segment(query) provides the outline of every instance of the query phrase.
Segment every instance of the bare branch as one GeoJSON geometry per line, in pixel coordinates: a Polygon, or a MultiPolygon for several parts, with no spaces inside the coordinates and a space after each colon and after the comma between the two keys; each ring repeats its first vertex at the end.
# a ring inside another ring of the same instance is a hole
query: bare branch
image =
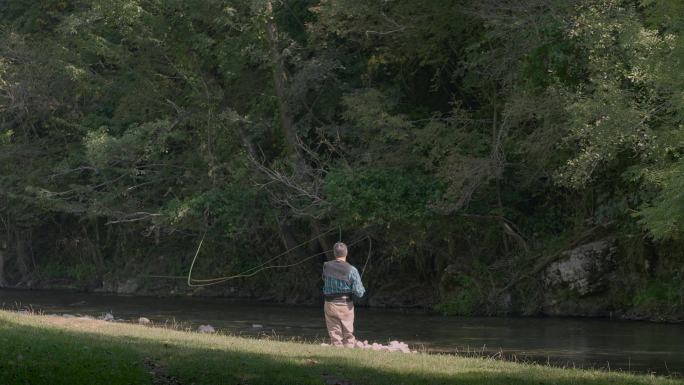
{"type": "Polygon", "coordinates": [[[64,170],[60,172],[49,175],[49,179],[53,179],[57,177],[69,174],[74,172],[85,171],[97,171],[96,167],[90,166],[80,166],[72,169],[64,170]]]}
{"type": "MultiPolygon", "coordinates": [[[[325,171],[322,167],[311,167],[297,168],[292,174],[266,166],[262,161],[257,159],[252,151],[248,151],[248,158],[254,167],[269,180],[265,182],[255,182],[258,187],[266,188],[273,202],[289,209],[298,215],[319,218],[315,212],[327,204],[321,194],[322,182],[325,171]],[[285,186],[285,191],[275,191],[269,187],[273,185],[285,186]]],[[[298,148],[301,154],[311,157],[312,162],[318,164],[320,160],[317,154],[297,139],[298,148]]]]}
{"type": "Polygon", "coordinates": [[[120,223],[125,223],[141,221],[148,220],[154,217],[162,216],[160,213],[137,212],[128,214],[129,218],[125,218],[116,220],[111,220],[105,223],[105,225],[108,225],[120,223]]]}
{"type": "Polygon", "coordinates": [[[394,20],[389,17],[383,12],[381,12],[383,18],[393,25],[394,29],[389,30],[385,31],[377,31],[369,30],[365,31],[366,36],[371,35],[369,34],[384,35],[388,35],[393,33],[402,32],[407,29],[407,26],[403,25],[401,25],[394,20]]]}

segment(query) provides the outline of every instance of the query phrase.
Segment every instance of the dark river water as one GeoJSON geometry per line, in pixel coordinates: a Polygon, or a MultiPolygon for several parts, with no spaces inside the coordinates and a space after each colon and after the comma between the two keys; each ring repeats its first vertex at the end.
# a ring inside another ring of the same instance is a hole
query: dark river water
{"type": "MultiPolygon", "coordinates": [[[[668,324],[571,318],[482,318],[448,317],[396,310],[382,310],[356,307],[356,338],[373,342],[386,343],[391,340],[405,341],[413,349],[435,352],[494,355],[501,354],[510,359],[529,360],[563,366],[646,372],[668,375],[684,374],[684,324],[668,324]]],[[[266,335],[323,343],[327,336],[321,307],[305,307],[234,301],[226,299],[130,297],[67,292],[0,290],[0,306],[12,309],[31,307],[35,310],[47,313],[99,316],[110,311],[117,319],[134,320],[143,316],[160,323],[172,320],[193,328],[201,324],[210,324],[218,329],[232,334],[253,336],[266,335]]]]}

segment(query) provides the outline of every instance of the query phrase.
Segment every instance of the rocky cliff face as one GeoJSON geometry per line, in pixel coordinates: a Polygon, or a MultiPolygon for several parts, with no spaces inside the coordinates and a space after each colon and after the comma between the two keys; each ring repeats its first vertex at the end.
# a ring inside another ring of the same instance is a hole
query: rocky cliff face
{"type": "Polygon", "coordinates": [[[609,304],[603,295],[609,287],[609,282],[615,267],[617,247],[613,238],[608,238],[580,246],[562,253],[559,259],[549,265],[542,273],[543,286],[545,290],[542,310],[543,314],[552,315],[606,316],[610,313],[609,304]]]}

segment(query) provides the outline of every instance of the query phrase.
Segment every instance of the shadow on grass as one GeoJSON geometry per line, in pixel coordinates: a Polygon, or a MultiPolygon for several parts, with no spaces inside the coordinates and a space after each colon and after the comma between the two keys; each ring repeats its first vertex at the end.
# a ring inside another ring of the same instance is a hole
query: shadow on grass
{"type": "Polygon", "coordinates": [[[275,344],[272,352],[267,354],[242,351],[236,346],[205,347],[201,348],[188,346],[189,342],[138,337],[105,335],[92,332],[32,326],[0,319],[0,384],[64,385],[93,384],[248,384],[252,385],[263,384],[397,384],[551,384],[566,385],[585,384],[589,385],[610,384],[652,384],[654,379],[646,377],[630,378],[605,375],[589,376],[576,376],[560,370],[554,371],[522,365],[519,370],[507,372],[496,371],[496,367],[484,369],[475,366],[448,374],[436,372],[431,373],[427,367],[414,372],[403,372],[370,367],[348,356],[329,356],[312,347],[303,344],[299,353],[293,356],[279,350],[280,345],[275,344]],[[156,364],[157,370],[150,370],[149,362],[156,364]]]}

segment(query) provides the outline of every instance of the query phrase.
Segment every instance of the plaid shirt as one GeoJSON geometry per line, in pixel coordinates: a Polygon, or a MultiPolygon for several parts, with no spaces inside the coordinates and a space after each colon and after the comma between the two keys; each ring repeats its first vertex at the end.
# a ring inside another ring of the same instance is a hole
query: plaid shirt
{"type": "Polygon", "coordinates": [[[353,265],[349,273],[348,279],[351,284],[341,280],[331,277],[323,276],[324,285],[323,290],[324,295],[347,293],[351,293],[359,298],[363,296],[365,292],[365,289],[361,281],[361,278],[356,268],[353,265]]]}

